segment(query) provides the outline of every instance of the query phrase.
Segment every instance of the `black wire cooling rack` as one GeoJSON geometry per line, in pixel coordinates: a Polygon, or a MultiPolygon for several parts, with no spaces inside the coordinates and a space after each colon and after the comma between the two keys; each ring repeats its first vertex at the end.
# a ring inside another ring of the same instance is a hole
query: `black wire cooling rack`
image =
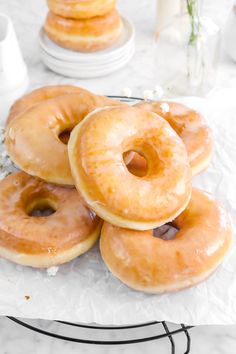
{"type": "Polygon", "coordinates": [[[178,325],[168,324],[164,321],[160,322],[152,322],[134,325],[116,326],[104,326],[84,324],[61,321],[36,321],[36,324],[30,323],[35,320],[24,320],[13,317],[7,317],[12,321],[28,329],[41,334],[58,339],[77,343],[97,345],[121,345],[134,344],[156,340],[164,339],[168,339],[170,345],[170,350],[171,354],[177,354],[176,347],[176,336],[180,334],[184,335],[186,343],[184,350],[180,353],[185,354],[190,353],[191,339],[189,331],[193,326],[186,326],[183,324],[178,325]],[[114,332],[111,334],[118,339],[91,339],[91,330],[99,331],[103,331],[107,336],[107,332],[114,332]],[[123,338],[134,334],[134,329],[137,333],[137,329],[145,329],[154,334],[147,336],[142,336],[138,338],[124,339],[123,338]],[[80,337],[85,334],[80,332],[82,328],[90,331],[87,331],[87,335],[90,339],[80,337]],[[46,327],[41,324],[45,322],[49,322],[46,327]],[[168,327],[170,326],[174,327],[171,329],[168,327]],[[55,327],[55,323],[59,325],[55,327]],[[73,328],[73,335],[71,333],[73,328]]]}
{"type": "MultiPolygon", "coordinates": [[[[113,326],[107,326],[101,325],[76,323],[61,321],[24,320],[8,316],[8,319],[32,331],[54,338],[71,342],[95,345],[126,345],[164,339],[168,340],[170,344],[170,353],[175,354],[179,353],[184,354],[190,353],[191,339],[189,331],[193,326],[180,325],[167,323],[165,321],[157,322],[157,321],[146,323],[133,325],[113,326]],[[177,344],[177,337],[181,335],[185,337],[185,347],[179,351],[177,344]],[[113,339],[105,337],[111,337],[111,331],[113,339]],[[148,333],[148,335],[144,336],[144,332],[148,333]],[[96,333],[95,338],[92,337],[96,333]]],[[[136,97],[112,96],[108,96],[128,103],[135,103],[144,99],[136,97]]]]}

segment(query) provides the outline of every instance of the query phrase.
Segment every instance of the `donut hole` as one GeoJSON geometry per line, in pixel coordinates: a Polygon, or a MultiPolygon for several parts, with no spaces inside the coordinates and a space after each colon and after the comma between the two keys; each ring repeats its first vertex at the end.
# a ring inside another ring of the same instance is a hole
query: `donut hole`
{"type": "Polygon", "coordinates": [[[58,137],[63,144],[67,145],[69,140],[72,129],[68,128],[69,129],[66,129],[61,132],[60,133],[58,136],[58,137]]]}
{"type": "Polygon", "coordinates": [[[176,225],[175,225],[172,223],[168,223],[164,225],[157,228],[153,230],[153,236],[159,238],[160,238],[167,241],[173,239],[176,235],[179,230],[176,225]]]}
{"type": "Polygon", "coordinates": [[[55,201],[47,198],[42,198],[40,199],[36,199],[31,201],[27,206],[26,211],[28,216],[37,217],[46,217],[51,215],[55,213],[57,209],[57,205],[56,205],[55,201]]]}
{"type": "Polygon", "coordinates": [[[123,159],[126,165],[126,167],[130,173],[138,177],[143,177],[147,175],[148,167],[148,163],[146,158],[141,154],[133,150],[130,150],[123,153],[123,159]],[[131,159],[129,159],[128,158],[130,155],[131,159]],[[127,161],[127,159],[128,160],[128,164],[127,161]]]}
{"type": "Polygon", "coordinates": [[[128,171],[133,175],[138,177],[155,176],[164,168],[164,164],[162,159],[159,156],[157,149],[146,139],[141,136],[135,136],[128,139],[124,142],[125,149],[123,155],[123,161],[125,164],[128,171]],[[127,162],[127,156],[132,157],[127,162]]]}

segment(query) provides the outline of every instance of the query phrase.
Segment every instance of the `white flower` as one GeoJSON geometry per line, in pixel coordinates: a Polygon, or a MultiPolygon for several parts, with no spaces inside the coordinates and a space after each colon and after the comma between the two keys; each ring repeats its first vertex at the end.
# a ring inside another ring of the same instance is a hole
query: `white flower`
{"type": "Polygon", "coordinates": [[[168,113],[170,110],[169,104],[165,102],[161,103],[160,107],[163,113],[168,113]]]}
{"type": "Polygon", "coordinates": [[[164,93],[164,92],[163,88],[159,85],[156,85],[154,89],[155,94],[157,97],[158,98],[162,98],[164,93]]]}
{"type": "Polygon", "coordinates": [[[152,100],[153,98],[153,91],[151,90],[144,90],[143,92],[143,96],[144,100],[152,100]]]}
{"type": "Polygon", "coordinates": [[[55,266],[51,266],[53,267],[47,268],[47,275],[50,276],[55,276],[57,273],[59,269],[59,267],[55,266]]]}
{"type": "Polygon", "coordinates": [[[123,87],[122,94],[126,97],[131,97],[132,93],[132,91],[129,87],[125,87],[124,89],[123,87]]]}

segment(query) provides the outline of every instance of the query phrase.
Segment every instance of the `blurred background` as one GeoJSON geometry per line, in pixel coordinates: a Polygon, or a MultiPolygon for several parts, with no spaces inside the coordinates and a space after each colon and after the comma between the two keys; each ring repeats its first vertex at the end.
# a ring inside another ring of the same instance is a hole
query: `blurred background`
{"type": "MultiPolygon", "coordinates": [[[[33,88],[44,85],[49,82],[53,84],[66,82],[81,85],[96,92],[107,94],[121,94],[124,87],[130,87],[132,90],[132,94],[138,96],[142,95],[144,89],[153,89],[156,85],[160,83],[155,73],[161,69],[153,64],[154,53],[161,58],[165,58],[165,53],[162,52],[162,47],[158,48],[158,44],[155,40],[157,25],[157,4],[163,0],[141,0],[137,2],[122,0],[118,0],[118,8],[121,14],[134,24],[136,34],[135,39],[136,50],[134,56],[126,66],[119,70],[103,78],[85,79],[78,79],[68,78],[58,75],[47,69],[41,60],[38,42],[38,33],[43,24],[48,10],[45,1],[39,0],[30,1],[16,0],[1,0],[0,5],[0,11],[10,16],[13,22],[26,63],[28,68],[30,80],[30,88],[33,88]]],[[[215,86],[236,87],[236,76],[235,63],[226,53],[224,46],[224,33],[226,24],[234,3],[232,0],[206,0],[201,2],[201,14],[212,19],[213,22],[220,28],[223,39],[221,46],[219,64],[215,86]]],[[[230,45],[235,46],[235,39],[230,45]]]]}

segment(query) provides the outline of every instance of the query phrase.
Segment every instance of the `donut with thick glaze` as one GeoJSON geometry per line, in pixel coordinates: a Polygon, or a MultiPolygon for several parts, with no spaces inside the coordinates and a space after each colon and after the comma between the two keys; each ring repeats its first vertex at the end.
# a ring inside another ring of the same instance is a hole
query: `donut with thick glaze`
{"type": "Polygon", "coordinates": [[[232,244],[232,226],[230,217],[224,207],[209,194],[197,189],[193,189],[191,200],[187,208],[172,222],[177,231],[174,237],[168,240],[156,236],[155,235],[158,230],[136,231],[118,227],[105,222],[102,228],[100,243],[100,248],[103,260],[112,273],[123,282],[130,287],[137,290],[149,293],[159,293],[175,291],[192,286],[202,281],[212,274],[221,263],[228,252],[232,244]]]}
{"type": "Polygon", "coordinates": [[[101,221],[86,205],[79,193],[73,188],[64,188],[49,184],[30,176],[23,172],[17,172],[0,181],[0,256],[18,264],[41,268],[53,266],[68,262],[76,257],[89,250],[94,244],[98,238],[101,226],[101,221]],[[32,213],[35,209],[42,210],[49,207],[55,211],[53,214],[46,216],[32,216],[32,213]]]}
{"type": "Polygon", "coordinates": [[[38,177],[48,182],[63,185],[75,185],[71,174],[65,137],[69,135],[71,130],[90,112],[99,107],[117,105],[122,105],[122,103],[103,96],[95,95],[85,90],[82,90],[78,93],[72,93],[49,99],[26,110],[20,114],[7,125],[5,143],[8,153],[13,162],[22,170],[33,176],[38,177]]]}
{"type": "Polygon", "coordinates": [[[118,11],[115,9],[110,12],[102,16],[99,16],[88,19],[75,20],[73,19],[67,19],[59,16],[51,12],[48,13],[44,26],[44,29],[49,38],[57,44],[62,47],[76,51],[85,52],[92,52],[107,48],[117,41],[121,33],[122,27],[122,21],[118,11]]]}
{"type": "Polygon", "coordinates": [[[191,195],[191,172],[185,147],[181,139],[164,119],[151,112],[147,112],[135,107],[125,106],[121,107],[111,107],[97,110],[88,115],[83,121],[78,124],[71,134],[68,146],[70,165],[75,184],[89,206],[103,219],[113,224],[129,228],[143,230],[159,226],[172,220],[186,208],[191,195]],[[131,151],[137,152],[145,157],[148,163],[148,167],[146,175],[142,177],[138,177],[130,173],[124,161],[124,155],[131,151]]]}

